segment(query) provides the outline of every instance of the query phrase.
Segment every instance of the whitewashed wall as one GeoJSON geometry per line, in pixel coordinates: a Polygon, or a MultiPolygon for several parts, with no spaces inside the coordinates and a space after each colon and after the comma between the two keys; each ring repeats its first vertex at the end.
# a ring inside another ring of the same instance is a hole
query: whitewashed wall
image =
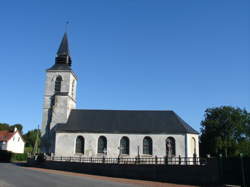
{"type": "Polygon", "coordinates": [[[196,154],[198,158],[199,156],[199,139],[198,134],[188,134],[186,135],[187,137],[187,157],[193,157],[194,151],[196,151],[196,154]]]}
{"type": "MultiPolygon", "coordinates": [[[[174,134],[112,134],[102,133],[104,134],[98,133],[61,133],[56,133],[56,145],[55,152],[56,156],[75,156],[80,154],[75,154],[75,148],[76,140],[77,136],[83,136],[85,140],[85,147],[84,156],[98,156],[97,151],[98,138],[101,136],[105,136],[107,139],[107,157],[118,157],[119,153],[120,140],[124,136],[128,137],[130,141],[130,147],[129,151],[130,153],[129,157],[135,157],[138,153],[138,145],[140,154],[141,156],[143,152],[143,141],[144,137],[148,136],[152,138],[153,146],[153,156],[158,155],[156,156],[162,157],[166,155],[166,147],[165,143],[166,139],[170,136],[175,138],[176,144],[176,156],[182,155],[182,157],[187,156],[186,151],[189,151],[187,146],[187,140],[189,137],[184,134],[180,135],[174,134]]],[[[196,136],[198,135],[193,135],[196,136]]]]}
{"type": "Polygon", "coordinates": [[[24,147],[25,143],[22,139],[19,133],[18,132],[14,134],[12,138],[8,140],[7,144],[6,148],[7,146],[7,150],[15,153],[24,153],[24,147]]]}

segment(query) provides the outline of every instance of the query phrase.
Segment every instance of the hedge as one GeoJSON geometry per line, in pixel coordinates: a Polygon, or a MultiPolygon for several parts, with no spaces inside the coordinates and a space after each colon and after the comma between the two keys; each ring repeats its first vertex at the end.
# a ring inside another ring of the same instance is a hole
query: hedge
{"type": "Polygon", "coordinates": [[[7,151],[3,150],[0,150],[0,162],[4,162],[17,161],[26,161],[27,159],[27,154],[25,153],[14,153],[7,151]]]}

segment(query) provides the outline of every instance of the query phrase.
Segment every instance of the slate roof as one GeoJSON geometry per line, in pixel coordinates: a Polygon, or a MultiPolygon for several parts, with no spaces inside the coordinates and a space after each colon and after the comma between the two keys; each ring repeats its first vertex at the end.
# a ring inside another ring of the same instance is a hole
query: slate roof
{"type": "Polygon", "coordinates": [[[47,70],[62,70],[71,71],[72,70],[70,66],[67,64],[55,64],[50,68],[47,70]]]}
{"type": "Polygon", "coordinates": [[[65,32],[59,48],[57,52],[57,56],[65,55],[66,56],[70,56],[70,54],[68,42],[67,33],[65,32]]]}
{"type": "Polygon", "coordinates": [[[157,111],[135,110],[81,110],[75,109],[71,111],[71,112],[67,123],[58,125],[56,132],[82,132],[105,133],[140,133],[138,134],[147,133],[183,134],[187,133],[196,134],[200,134],[196,131],[178,116],[175,112],[171,111],[157,111]]]}

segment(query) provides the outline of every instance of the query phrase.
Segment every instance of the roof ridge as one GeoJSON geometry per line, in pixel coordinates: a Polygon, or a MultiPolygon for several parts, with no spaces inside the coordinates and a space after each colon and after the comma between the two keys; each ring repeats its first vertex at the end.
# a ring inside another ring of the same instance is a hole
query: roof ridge
{"type": "Polygon", "coordinates": [[[171,110],[145,110],[147,109],[143,110],[129,109],[72,109],[73,112],[73,110],[75,111],[79,110],[77,111],[142,111],[157,112],[174,112],[171,110]]]}

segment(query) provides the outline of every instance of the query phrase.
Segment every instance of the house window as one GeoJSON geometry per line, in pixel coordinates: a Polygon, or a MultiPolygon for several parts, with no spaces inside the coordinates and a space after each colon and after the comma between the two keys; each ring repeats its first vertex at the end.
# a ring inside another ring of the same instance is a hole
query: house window
{"type": "Polygon", "coordinates": [[[120,148],[121,154],[129,154],[129,141],[128,137],[122,137],[122,139],[120,141],[120,148]]]}
{"type": "Polygon", "coordinates": [[[102,136],[100,136],[98,140],[98,153],[106,153],[107,149],[107,141],[106,137],[102,136]]]}
{"type": "Polygon", "coordinates": [[[55,93],[57,93],[61,92],[61,86],[62,78],[59,74],[59,76],[57,76],[55,83],[55,93]]]}
{"type": "Polygon", "coordinates": [[[152,155],[152,139],[149,137],[145,137],[143,140],[143,154],[152,155]]]}
{"type": "Polygon", "coordinates": [[[175,139],[172,137],[168,137],[166,140],[166,153],[168,157],[172,157],[176,155],[176,146],[175,139]]]}
{"type": "Polygon", "coordinates": [[[82,136],[78,136],[76,140],[76,146],[75,151],[76,153],[80,153],[84,154],[84,144],[85,142],[83,137],[82,136]]]}

